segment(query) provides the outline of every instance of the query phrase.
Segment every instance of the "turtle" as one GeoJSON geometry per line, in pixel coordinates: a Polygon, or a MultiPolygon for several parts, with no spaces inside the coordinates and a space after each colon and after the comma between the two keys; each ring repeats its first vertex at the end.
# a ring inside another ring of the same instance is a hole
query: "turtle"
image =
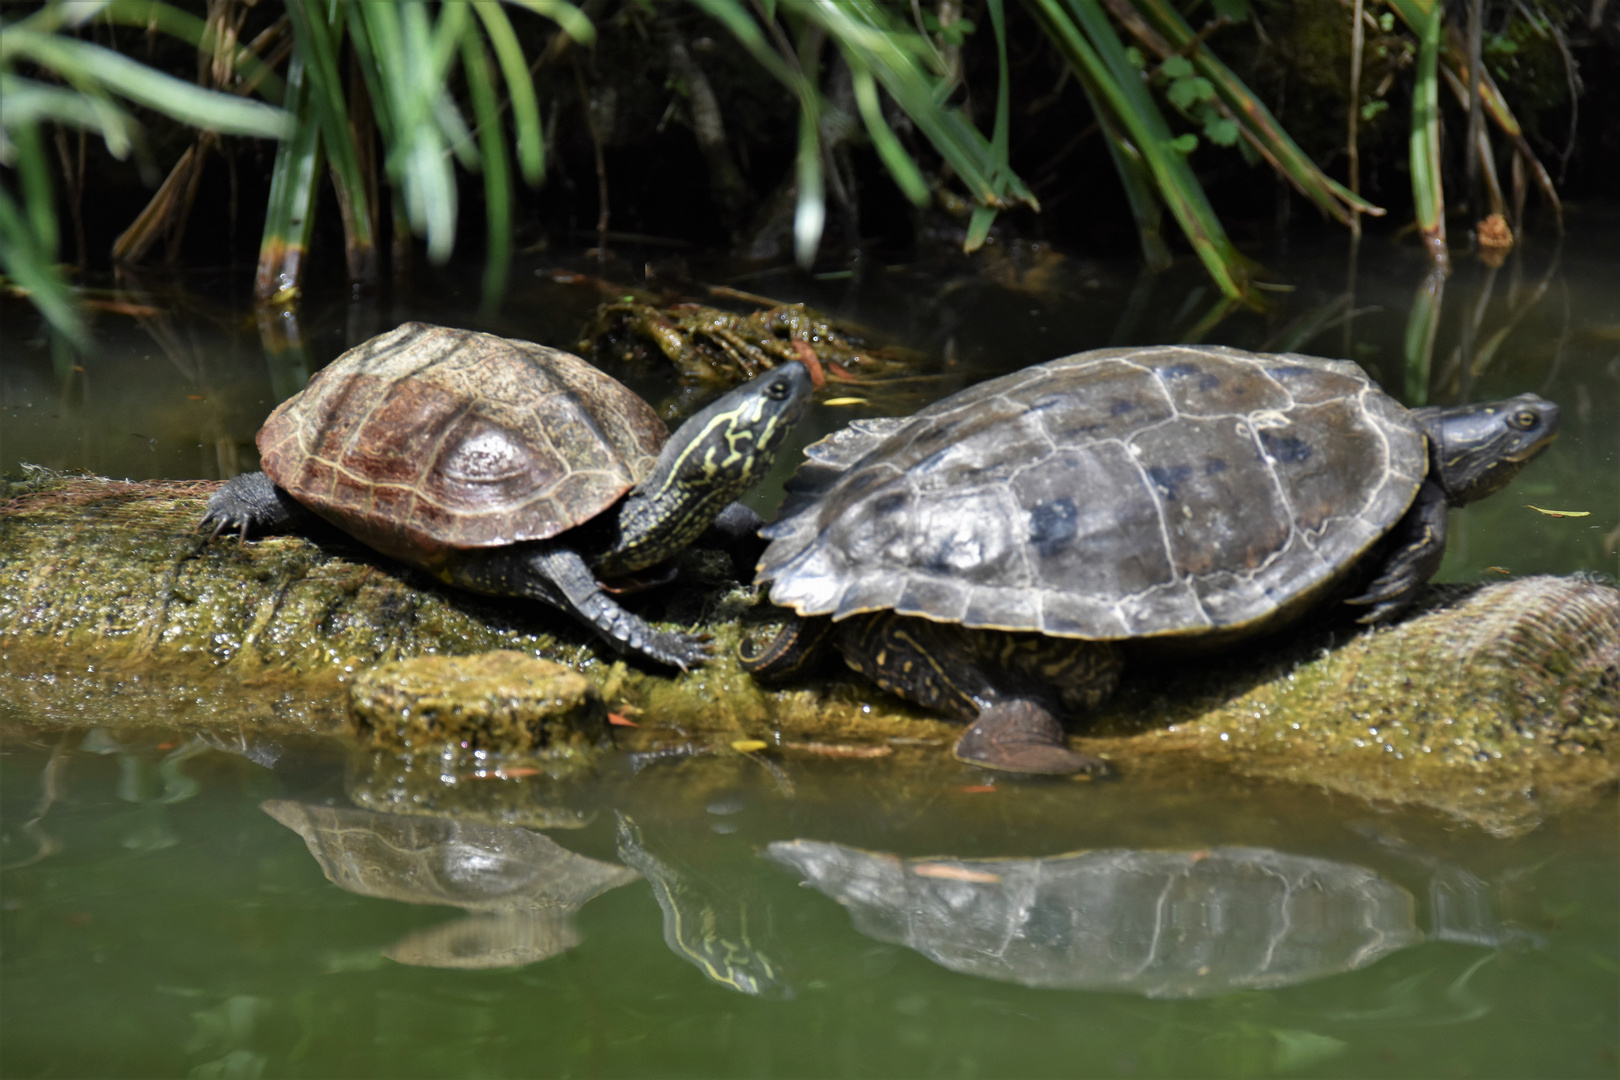
{"type": "Polygon", "coordinates": [[[953,751],[964,762],[1017,772],[1063,774],[1107,771],[1096,759],[1067,750],[1059,715],[1097,706],[1115,688],[1126,652],[1156,656],[1216,648],[1285,626],[1336,597],[1362,609],[1361,623],[1387,622],[1407,606],[1444,556],[1446,510],[1498,491],[1557,436],[1558,406],[1530,393],[1489,404],[1406,409],[1351,362],[1206,345],[1098,349],[1043,363],[979,384],[904,418],[857,421],[806,450],[756,572],[772,603],[791,611],[781,632],[763,647],[744,643],[741,664],[758,678],[785,678],[806,668],[819,642],[831,638],[849,665],[891,692],[970,724],[953,751]]]}
{"type": "Polygon", "coordinates": [[[528,828],[417,814],[406,815],[272,798],[259,804],[265,813],[301,836],[328,879],[350,893],[416,904],[457,906],[471,917],[414,931],[383,951],[383,955],[405,964],[446,968],[517,967],[543,960],[574,947],[581,938],[572,916],[590,899],[638,879],[637,871],[571,852],[544,834],[528,828]]]}
{"type": "Polygon", "coordinates": [[[1100,849],[1038,858],[964,859],[950,856],[911,858],[816,840],[769,842],[763,856],[847,908],[857,931],[881,941],[902,945],[953,971],[1032,987],[1124,991],[1155,998],[1203,998],[1243,989],[1280,988],[1367,966],[1392,953],[1432,939],[1490,948],[1534,943],[1535,936],[1492,918],[1490,885],[1461,867],[1436,864],[1429,875],[1429,929],[1422,928],[1410,890],[1365,866],[1260,847],[1219,846],[1197,850],[1100,849]]]}
{"type": "Polygon", "coordinates": [[[257,435],[263,472],[243,473],[217,490],[209,500],[201,527],[257,534],[296,531],[315,514],[377,551],[473,592],[533,598],[567,611],[619,650],[685,670],[707,658],[701,637],[656,630],[604,592],[599,579],[632,574],[666,560],[713,527],[721,539],[746,546],[761,519],[734,500],[764,475],[790,427],[802,417],[813,389],[810,372],[799,362],[779,365],[725,394],[691,417],[671,437],[651,406],[623,385],[572,353],[468,330],[407,323],[345,352],[272,413],[257,435]]]}

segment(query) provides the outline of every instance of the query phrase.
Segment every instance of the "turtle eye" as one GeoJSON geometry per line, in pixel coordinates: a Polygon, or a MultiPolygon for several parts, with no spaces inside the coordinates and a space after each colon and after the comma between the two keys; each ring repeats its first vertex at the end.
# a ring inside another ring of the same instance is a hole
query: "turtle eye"
{"type": "Polygon", "coordinates": [[[1514,414],[1510,421],[1511,425],[1520,430],[1531,430],[1537,425],[1539,418],[1535,412],[1527,409],[1521,409],[1514,414]]]}
{"type": "Polygon", "coordinates": [[[790,395],[791,389],[786,379],[777,379],[768,384],[766,392],[768,397],[776,401],[786,400],[790,395]]]}

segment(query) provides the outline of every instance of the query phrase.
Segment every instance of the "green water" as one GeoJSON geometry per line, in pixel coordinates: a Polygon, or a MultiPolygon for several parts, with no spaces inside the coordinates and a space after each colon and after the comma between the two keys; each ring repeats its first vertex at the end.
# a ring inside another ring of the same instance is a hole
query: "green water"
{"type": "MultiPolygon", "coordinates": [[[[534,833],[432,818],[406,853],[386,815],[364,815],[349,796],[367,777],[336,740],[259,741],[232,731],[209,742],[140,726],[93,732],[37,729],[0,690],[0,1069],[5,1076],[1475,1076],[1613,1076],[1620,1072],[1620,837],[1614,793],[1511,840],[1420,813],[1213,773],[977,787],[983,776],[950,764],[893,791],[876,765],[857,761],[700,760],[619,771],[556,797],[589,825],[548,835],[591,865],[631,863],[645,874],[566,912],[533,913],[556,873],[534,874],[534,833]],[[860,932],[849,908],[763,855],[770,844],[798,839],[930,861],[920,876],[964,902],[981,932],[1017,904],[998,889],[1032,861],[1079,851],[1170,853],[1208,871],[1194,904],[1177,909],[1124,899],[1110,910],[1035,904],[1050,949],[991,969],[952,970],[928,956],[972,929],[927,927],[908,946],[860,932]],[[1316,872],[1315,906],[1273,919],[1257,874],[1218,873],[1225,848],[1316,872]],[[430,966],[402,962],[435,926],[528,926],[529,964],[477,968],[492,947],[465,935],[430,966]],[[303,837],[263,808],[282,814],[342,813],[351,858],[328,878],[303,837]],[[1084,923],[1144,949],[1116,967],[1062,953],[1059,926],[1084,923]],[[1191,959],[1177,997],[1146,997],[1132,971],[1191,959]],[[1092,989],[1035,988],[1035,972],[1085,970],[1092,989]],[[949,859],[1006,859],[992,875],[964,880],[949,859]],[[398,852],[394,877],[373,866],[376,850],[398,852]],[[621,822],[634,823],[640,845],[620,853],[621,822]],[[1396,900],[1377,917],[1366,913],[1373,894],[1396,900]],[[1370,928],[1384,953],[1355,951],[1370,928]]],[[[1233,314],[1197,335],[1209,342],[1355,356],[1397,393],[1439,403],[1536,391],[1563,405],[1563,437],[1505,493],[1456,514],[1442,581],[1581,570],[1615,573],[1620,488],[1620,229],[1577,222],[1561,252],[1536,244],[1498,273],[1464,260],[1446,285],[1427,365],[1406,355],[1423,268],[1412,250],[1369,243],[1350,297],[1342,248],[1270,255],[1274,310],[1233,314]],[[1550,519],[1525,504],[1591,515],[1550,519]]],[[[0,343],[0,468],[23,461],[123,477],[214,477],[252,465],[251,434],[275,401],[346,344],[407,317],[473,325],[451,282],[394,312],[307,305],[304,354],[268,359],[251,319],[218,281],[151,297],[167,314],[141,321],[103,316],[101,353],[55,360],[21,308],[6,308],[0,343]]],[[[822,425],[920,403],[997,371],[1087,347],[1187,338],[1216,302],[1192,271],[1139,281],[1130,269],[1024,256],[966,280],[917,266],[831,281],[752,277],[738,287],[820,305],[927,351],[926,378],[870,406],[823,411],[822,425]]],[[[491,330],[569,344],[597,293],[533,275],[491,330]]],[[[640,375],[655,400],[671,388],[640,375]]]]}

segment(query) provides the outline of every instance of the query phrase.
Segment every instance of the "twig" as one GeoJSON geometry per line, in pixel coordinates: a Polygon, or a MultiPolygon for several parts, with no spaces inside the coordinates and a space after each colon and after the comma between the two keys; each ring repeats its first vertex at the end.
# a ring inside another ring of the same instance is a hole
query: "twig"
{"type": "Polygon", "coordinates": [[[606,262],[607,236],[610,217],[608,188],[602,139],[596,121],[595,112],[576,52],[571,58],[576,83],[589,134],[593,145],[598,186],[599,212],[597,224],[598,246],[598,262],[606,262]]]}
{"type": "MultiPolygon", "coordinates": [[[[1349,89],[1349,106],[1347,144],[1348,168],[1348,187],[1352,193],[1359,195],[1359,142],[1358,131],[1360,108],[1360,83],[1364,44],[1363,15],[1363,0],[1354,0],[1352,20],[1352,50],[1349,89]]],[[[1352,205],[1350,226],[1353,242],[1359,241],[1361,233],[1361,216],[1358,209],[1352,205]]]]}

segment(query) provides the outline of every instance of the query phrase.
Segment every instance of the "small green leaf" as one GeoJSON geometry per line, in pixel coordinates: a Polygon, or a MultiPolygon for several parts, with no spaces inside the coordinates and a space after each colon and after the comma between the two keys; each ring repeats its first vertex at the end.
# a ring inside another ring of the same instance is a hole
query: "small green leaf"
{"type": "Polygon", "coordinates": [[[1215,114],[1206,118],[1203,130],[1205,137],[1217,145],[1229,147],[1237,142],[1239,135],[1239,127],[1235,121],[1215,114]]]}
{"type": "Polygon", "coordinates": [[[1183,79],[1195,74],[1192,63],[1185,57],[1180,55],[1172,55],[1163,62],[1162,67],[1164,74],[1172,79],[1183,79]]]}
{"type": "Polygon", "coordinates": [[[1215,95],[1214,87],[1207,79],[1201,77],[1177,78],[1168,88],[1167,97],[1171,104],[1179,110],[1186,110],[1197,102],[1211,100],[1215,95]]]}
{"type": "Polygon", "coordinates": [[[1392,32],[1394,27],[1394,15],[1388,12],[1386,12],[1379,16],[1378,23],[1379,27],[1382,32],[1387,33],[1392,32]]]}
{"type": "Polygon", "coordinates": [[[1360,113],[1362,121],[1371,121],[1389,107],[1389,103],[1385,100],[1380,99],[1369,102],[1362,106],[1360,113]]]}
{"type": "Polygon", "coordinates": [[[1141,50],[1134,46],[1130,46],[1125,49],[1125,57],[1128,63],[1134,68],[1139,71],[1146,69],[1146,62],[1141,50]]]}
{"type": "Polygon", "coordinates": [[[1168,144],[1170,148],[1178,153],[1185,155],[1191,154],[1197,148],[1199,140],[1195,134],[1185,133],[1172,140],[1168,144]]]}
{"type": "Polygon", "coordinates": [[[1213,7],[1217,16],[1235,22],[1247,20],[1249,16],[1249,0],[1213,0],[1213,7]]]}

